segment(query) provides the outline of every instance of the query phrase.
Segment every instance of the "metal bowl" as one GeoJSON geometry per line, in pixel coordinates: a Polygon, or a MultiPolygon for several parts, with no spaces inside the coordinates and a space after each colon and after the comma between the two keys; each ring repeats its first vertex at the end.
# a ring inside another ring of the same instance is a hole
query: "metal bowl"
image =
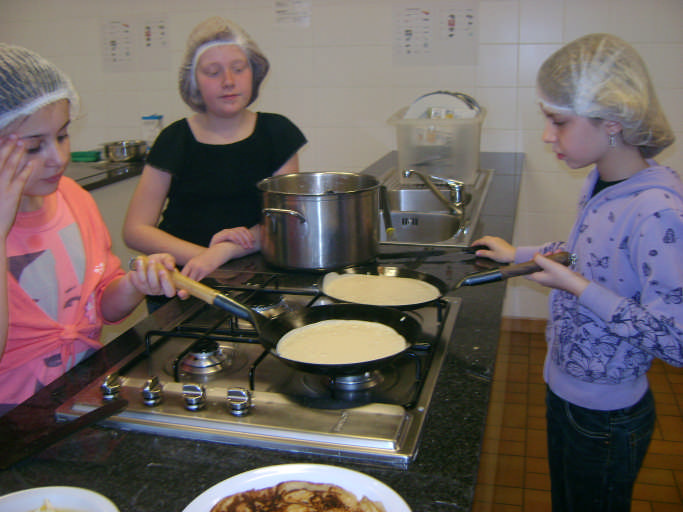
{"type": "Polygon", "coordinates": [[[140,140],[126,140],[124,141],[117,141],[106,143],[104,145],[104,154],[106,159],[111,162],[129,162],[142,160],[146,154],[147,150],[147,142],[140,140]]]}

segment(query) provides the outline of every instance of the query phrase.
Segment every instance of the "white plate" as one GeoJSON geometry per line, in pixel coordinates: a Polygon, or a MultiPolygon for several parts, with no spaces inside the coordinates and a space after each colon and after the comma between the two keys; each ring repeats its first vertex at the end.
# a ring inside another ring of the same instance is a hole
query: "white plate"
{"type": "Polygon", "coordinates": [[[39,487],[15,492],[0,497],[0,509],[15,512],[30,512],[40,508],[44,504],[45,500],[49,500],[52,506],[57,509],[67,509],[71,512],[119,512],[118,508],[106,497],[96,492],[81,488],[62,486],[50,486],[48,487],[39,487]]]}
{"type": "Polygon", "coordinates": [[[223,498],[239,492],[270,487],[285,481],[296,480],[308,481],[314,483],[332,484],[337,485],[354,494],[359,501],[364,496],[373,501],[380,501],[388,512],[412,512],[405,501],[392,489],[381,482],[365,474],[347,469],[334,466],[317,464],[286,464],[265,467],[242,473],[218,483],[195,498],[182,512],[209,512],[214,505],[223,498]]]}

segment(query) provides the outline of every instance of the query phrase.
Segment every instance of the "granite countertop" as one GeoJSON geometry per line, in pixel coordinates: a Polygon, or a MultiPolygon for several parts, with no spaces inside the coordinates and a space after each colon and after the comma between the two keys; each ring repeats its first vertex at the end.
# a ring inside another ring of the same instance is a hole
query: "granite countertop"
{"type": "MultiPolygon", "coordinates": [[[[472,288],[462,288],[454,292],[462,301],[453,341],[439,377],[416,459],[407,470],[358,464],[335,458],[164,437],[159,435],[110,429],[97,426],[87,428],[0,473],[0,494],[41,486],[58,485],[84,487],[108,496],[122,512],[180,512],[197,496],[216,483],[242,472],[270,465],[301,462],[337,465],[363,472],[385,483],[399,493],[415,512],[448,512],[471,509],[498,341],[505,284],[500,282],[472,288]]],[[[13,440],[39,435],[46,425],[54,423],[54,408],[80,389],[84,383],[101,376],[109,365],[122,357],[143,340],[137,333],[149,328],[150,322],[162,322],[154,314],[135,328],[106,346],[94,356],[0,419],[0,456],[13,440]]],[[[496,169],[474,238],[485,232],[511,239],[523,157],[517,153],[482,153],[482,167],[496,169]]],[[[419,270],[426,272],[438,269],[449,285],[454,285],[464,274],[473,270],[457,249],[447,249],[426,259],[419,270]]],[[[395,154],[390,154],[375,165],[390,165],[395,159],[395,154]]]]}
{"type": "Polygon", "coordinates": [[[102,161],[98,162],[70,162],[64,175],[72,178],[85,189],[90,191],[121,181],[140,175],[144,166],[144,162],[113,162],[102,161]]]}

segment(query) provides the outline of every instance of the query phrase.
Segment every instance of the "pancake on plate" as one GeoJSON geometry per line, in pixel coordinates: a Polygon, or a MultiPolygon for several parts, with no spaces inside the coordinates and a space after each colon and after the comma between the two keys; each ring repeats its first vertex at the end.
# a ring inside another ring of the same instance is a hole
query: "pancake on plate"
{"type": "Polygon", "coordinates": [[[262,489],[255,489],[233,494],[222,499],[209,512],[348,512],[388,512],[380,502],[373,502],[364,496],[360,501],[350,492],[336,485],[315,483],[304,481],[286,481],[275,486],[262,489]]]}

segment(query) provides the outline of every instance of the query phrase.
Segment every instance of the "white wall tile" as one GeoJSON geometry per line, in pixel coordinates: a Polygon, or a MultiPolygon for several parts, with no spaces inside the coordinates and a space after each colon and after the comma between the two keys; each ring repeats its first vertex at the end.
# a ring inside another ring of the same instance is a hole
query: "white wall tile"
{"type": "MultiPolygon", "coordinates": [[[[23,45],[50,57],[71,76],[82,98],[83,116],[72,123],[72,149],[92,149],[111,139],[138,137],[141,132],[140,116],[144,113],[161,113],[166,124],[191,113],[179,97],[176,81],[187,38],[194,25],[211,15],[232,18],[250,33],[271,61],[271,69],[254,109],[281,112],[298,124],[310,141],[299,155],[303,170],[360,170],[397,146],[395,128],[387,123],[388,117],[423,94],[439,90],[463,91],[478,99],[489,111],[482,130],[481,149],[488,151],[520,151],[526,153],[526,170],[522,183],[515,238],[539,242],[539,235],[555,238],[569,229],[575,215],[575,200],[586,172],[569,170],[540,139],[544,122],[536,104],[535,75],[542,61],[564,43],[589,32],[610,31],[633,43],[647,62],[661,102],[679,140],[683,140],[683,32],[681,28],[683,0],[479,0],[480,31],[476,66],[398,66],[393,63],[393,0],[317,0],[312,3],[311,25],[305,28],[276,25],[273,0],[85,0],[0,0],[0,41],[23,45]],[[123,13],[138,16],[163,13],[168,19],[169,49],[167,69],[117,73],[104,72],[101,54],[101,23],[123,13]]],[[[505,314],[544,318],[546,291],[521,279],[510,284],[505,314]]],[[[659,160],[683,172],[683,144],[679,142],[663,152],[659,160]]]]}
{"type": "Polygon", "coordinates": [[[554,214],[558,212],[571,212],[576,210],[578,195],[587,173],[558,172],[553,169],[542,172],[532,172],[528,170],[524,173],[519,199],[528,214],[554,214]]]}
{"type": "Polygon", "coordinates": [[[610,5],[614,0],[571,0],[565,2],[564,10],[563,35],[563,42],[568,42],[586,34],[604,32],[608,31],[610,20],[610,5]]]}
{"type": "Polygon", "coordinates": [[[512,87],[505,88],[501,87],[496,88],[478,87],[475,96],[477,100],[486,110],[486,116],[484,122],[484,129],[492,129],[513,130],[517,127],[518,119],[517,89],[512,87]]]}
{"type": "Polygon", "coordinates": [[[347,46],[331,46],[329,47],[316,47],[313,51],[313,64],[315,71],[313,79],[315,85],[322,87],[347,87],[370,86],[381,86],[391,81],[391,49],[387,47],[373,46],[365,47],[359,46],[355,47],[347,46]]]}
{"type": "Polygon", "coordinates": [[[333,3],[315,6],[313,29],[313,43],[317,46],[327,46],[340,45],[345,46],[390,45],[393,33],[393,15],[391,4],[386,2],[378,3],[366,2],[360,17],[358,10],[350,8],[346,3],[333,3]]]}
{"type": "Polygon", "coordinates": [[[683,42],[683,30],[681,30],[681,20],[683,20],[683,2],[679,0],[658,0],[654,2],[645,2],[641,0],[611,0],[610,9],[610,24],[609,31],[623,38],[632,43],[647,42],[662,42],[679,43],[683,42]]]}
{"type": "Polygon", "coordinates": [[[547,318],[548,312],[548,298],[549,290],[537,284],[526,279],[521,278],[512,280],[507,283],[506,295],[503,312],[503,316],[526,318],[547,318]]]}
{"type": "Polygon", "coordinates": [[[519,42],[520,17],[518,0],[481,0],[479,4],[480,29],[479,38],[480,43],[515,43],[519,42]]]}
{"type": "Polygon", "coordinates": [[[520,46],[519,51],[519,64],[518,87],[535,87],[536,83],[536,75],[542,63],[554,52],[559,49],[562,45],[558,44],[525,44],[520,46]]]}
{"type": "Polygon", "coordinates": [[[520,0],[520,41],[523,43],[543,43],[562,42],[563,30],[563,16],[564,0],[520,0]]]}
{"type": "Polygon", "coordinates": [[[519,87],[517,91],[519,110],[518,118],[519,122],[518,128],[522,130],[530,130],[538,132],[540,138],[540,132],[543,128],[545,120],[538,104],[538,99],[535,87],[519,87]]]}
{"type": "MultiPolygon", "coordinates": [[[[681,88],[683,81],[683,51],[681,51],[681,45],[667,44],[634,44],[634,46],[645,62],[652,79],[657,84],[658,89],[667,88],[681,88]]],[[[683,20],[681,23],[683,30],[683,20]]]]}
{"type": "Polygon", "coordinates": [[[477,85],[481,87],[503,87],[516,86],[517,80],[517,67],[518,47],[515,45],[495,45],[481,44],[479,50],[479,64],[477,70],[477,85]]]}

